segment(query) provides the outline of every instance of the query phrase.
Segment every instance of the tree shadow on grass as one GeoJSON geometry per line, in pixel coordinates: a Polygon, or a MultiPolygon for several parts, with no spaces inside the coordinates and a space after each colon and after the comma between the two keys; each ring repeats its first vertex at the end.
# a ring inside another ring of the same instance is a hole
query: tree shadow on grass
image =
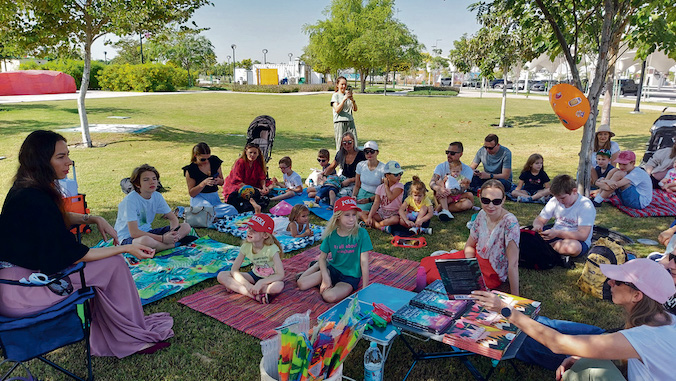
{"type": "Polygon", "coordinates": [[[53,105],[38,103],[12,103],[10,104],[0,104],[0,112],[11,111],[23,110],[44,109],[53,109],[56,107],[53,105]]]}
{"type": "Polygon", "coordinates": [[[544,127],[548,125],[555,124],[559,123],[559,120],[555,114],[551,113],[538,113],[540,114],[535,114],[520,116],[516,116],[508,118],[508,124],[510,124],[514,127],[521,128],[531,128],[544,127]]]}
{"type": "Polygon", "coordinates": [[[63,127],[63,124],[58,122],[41,121],[33,120],[16,120],[12,121],[2,121],[2,128],[0,128],[0,136],[8,136],[27,133],[37,130],[43,129],[50,130],[57,128],[63,127]]]}
{"type": "MultiPolygon", "coordinates": [[[[246,144],[247,139],[245,130],[240,134],[214,133],[185,130],[168,126],[162,126],[145,133],[136,134],[137,140],[157,141],[161,141],[180,144],[196,144],[200,142],[206,142],[211,148],[230,149],[243,149],[246,144]]],[[[335,147],[335,142],[333,137],[322,138],[315,135],[293,134],[286,132],[282,135],[277,135],[273,145],[273,152],[278,151],[286,151],[304,149],[309,149],[318,150],[322,148],[330,148],[335,147]]],[[[118,144],[129,140],[125,139],[120,139],[108,144],[118,144]]]]}
{"type": "MultiPolygon", "coordinates": [[[[127,108],[115,107],[97,107],[87,106],[86,108],[88,116],[100,114],[111,114],[127,116],[131,116],[140,113],[138,109],[127,108]]],[[[63,111],[69,113],[74,114],[78,114],[77,108],[62,108],[63,111]]]]}
{"type": "Polygon", "coordinates": [[[618,143],[622,150],[631,150],[638,154],[644,152],[646,148],[646,144],[650,138],[643,135],[628,135],[616,136],[611,138],[618,143]]]}

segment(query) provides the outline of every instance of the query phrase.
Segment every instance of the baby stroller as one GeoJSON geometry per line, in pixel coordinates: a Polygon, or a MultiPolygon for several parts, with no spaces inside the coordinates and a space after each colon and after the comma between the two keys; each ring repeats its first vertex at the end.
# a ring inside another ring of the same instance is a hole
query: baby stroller
{"type": "Polygon", "coordinates": [[[276,132],[276,124],[273,117],[266,115],[262,115],[255,118],[250,125],[247,132],[247,144],[251,143],[258,144],[261,150],[266,163],[270,160],[271,154],[276,132]]]}
{"type": "Polygon", "coordinates": [[[676,115],[672,114],[664,114],[667,108],[665,108],[660,116],[654,123],[650,129],[651,136],[648,143],[646,143],[646,150],[641,165],[646,164],[656,151],[660,149],[672,147],[676,139],[676,115]]]}

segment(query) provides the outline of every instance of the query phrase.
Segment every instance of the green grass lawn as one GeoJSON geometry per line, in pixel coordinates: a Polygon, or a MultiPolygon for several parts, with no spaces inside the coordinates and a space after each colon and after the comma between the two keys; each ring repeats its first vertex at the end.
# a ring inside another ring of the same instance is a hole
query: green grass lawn
{"type": "MultiPolygon", "coordinates": [[[[158,167],[163,185],[171,190],[163,195],[172,206],[189,204],[186,185],[180,168],[188,163],[191,147],[199,141],[206,141],[224,162],[225,172],[243,150],[248,125],[257,115],[268,114],[277,120],[277,133],[270,168],[270,176],[282,176],[275,163],[285,154],[293,158],[294,168],[304,178],[316,166],[316,151],[327,147],[333,154],[335,145],[328,94],[297,96],[225,93],[192,93],[187,94],[88,100],[89,123],[117,123],[110,116],[130,116],[124,123],[158,124],[163,126],[144,134],[92,134],[95,144],[105,146],[91,149],[71,148],[71,156],[76,163],[78,182],[92,212],[114,221],[118,204],[124,196],[119,187],[120,178],[128,177],[135,166],[146,163],[158,167]]],[[[575,174],[582,131],[568,131],[559,123],[546,102],[510,99],[507,103],[507,122],[514,127],[499,130],[489,126],[499,121],[500,99],[406,97],[357,94],[359,109],[355,116],[360,144],[374,139],[380,144],[380,161],[398,160],[405,170],[402,182],[417,174],[427,183],[435,166],[446,159],[444,152],[449,142],[459,140],[465,144],[464,162],[468,164],[488,133],[498,133],[501,143],[512,151],[516,179],[527,157],[536,151],[545,157],[545,169],[550,177],[563,173],[575,174]]],[[[175,318],[175,334],[170,348],[151,356],[132,356],[126,359],[96,358],[93,365],[98,380],[253,380],[258,378],[258,366],[261,356],[258,340],[177,303],[178,299],[217,283],[213,279],[145,307],[146,313],[167,311],[175,318]]],[[[521,295],[543,302],[542,314],[549,317],[579,321],[608,328],[621,326],[620,309],[584,294],[575,285],[582,266],[573,270],[555,269],[547,272],[521,271],[521,295]]],[[[18,148],[27,134],[36,129],[57,129],[79,125],[75,101],[52,102],[0,105],[0,155],[8,158],[0,161],[0,203],[4,200],[17,166],[18,148]]],[[[436,250],[461,249],[468,235],[466,224],[472,214],[466,211],[447,224],[432,220],[434,234],[426,237],[429,245],[422,249],[395,248],[389,244],[389,237],[379,231],[369,231],[376,251],[416,261],[436,250]]],[[[649,135],[649,128],[660,113],[649,111],[637,116],[619,108],[613,110],[612,125],[616,140],[623,149],[633,149],[641,158],[649,135]]],[[[660,231],[667,228],[672,218],[633,219],[607,204],[598,211],[597,224],[619,231],[633,238],[656,238],[660,231]]],[[[419,363],[410,376],[411,380],[470,379],[470,375],[459,360],[445,359],[419,363]]],[[[396,340],[386,366],[385,379],[401,379],[411,363],[411,356],[400,340],[396,340]]],[[[63,361],[83,374],[82,347],[76,346],[49,354],[54,361],[63,361]]],[[[363,353],[367,346],[363,341],[347,359],[345,374],[358,380],[363,373],[363,353]]],[[[506,208],[517,216],[521,224],[530,224],[542,206],[507,203],[506,208]]],[[[551,379],[554,373],[519,363],[523,379],[551,379]]],[[[60,375],[33,361],[28,365],[42,379],[62,379],[60,375]]],[[[199,233],[230,244],[239,244],[237,238],[200,228],[199,233]]],[[[501,364],[493,379],[511,380],[518,378],[512,368],[501,364]]],[[[661,248],[635,245],[628,248],[641,256],[661,248]]],[[[492,365],[485,357],[474,360],[480,370],[485,371],[492,365]]],[[[445,345],[433,342],[419,345],[428,350],[443,350],[445,345]]],[[[84,237],[85,244],[95,244],[101,237],[95,232],[84,237]]],[[[80,142],[80,134],[66,133],[69,144],[80,142]]]]}

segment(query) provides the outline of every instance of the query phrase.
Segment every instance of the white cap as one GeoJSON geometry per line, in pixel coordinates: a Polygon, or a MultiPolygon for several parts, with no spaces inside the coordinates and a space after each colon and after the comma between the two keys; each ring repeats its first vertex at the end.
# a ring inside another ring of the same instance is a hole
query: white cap
{"type": "Polygon", "coordinates": [[[379,150],[378,145],[375,141],[367,141],[364,146],[364,150],[365,149],[369,148],[367,149],[379,150]]]}

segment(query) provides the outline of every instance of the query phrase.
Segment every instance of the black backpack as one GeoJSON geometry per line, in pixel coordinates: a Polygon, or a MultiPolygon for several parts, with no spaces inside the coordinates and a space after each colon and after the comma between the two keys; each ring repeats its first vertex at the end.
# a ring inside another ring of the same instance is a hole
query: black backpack
{"type": "Polygon", "coordinates": [[[530,227],[521,228],[519,250],[519,267],[538,270],[547,270],[557,266],[564,266],[564,263],[559,254],[536,232],[530,227]]]}

